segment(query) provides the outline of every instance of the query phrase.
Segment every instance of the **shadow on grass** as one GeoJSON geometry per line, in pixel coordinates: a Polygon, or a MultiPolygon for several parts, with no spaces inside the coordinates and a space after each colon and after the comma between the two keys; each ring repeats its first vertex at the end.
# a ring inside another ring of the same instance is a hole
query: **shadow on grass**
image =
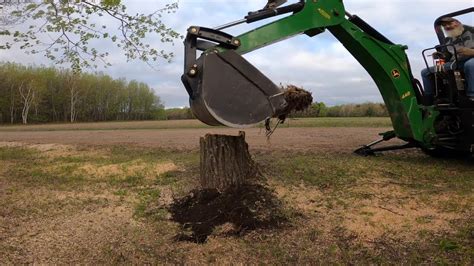
{"type": "Polygon", "coordinates": [[[242,235],[249,231],[260,229],[273,229],[280,228],[289,221],[283,212],[282,202],[276,197],[273,191],[262,185],[250,184],[235,188],[231,188],[226,191],[221,193],[216,190],[194,190],[189,195],[175,201],[169,208],[173,220],[181,225],[183,231],[174,238],[178,241],[189,241],[197,243],[204,243],[211,234],[220,226],[231,225],[232,228],[225,233],[228,235],[242,235]]]}

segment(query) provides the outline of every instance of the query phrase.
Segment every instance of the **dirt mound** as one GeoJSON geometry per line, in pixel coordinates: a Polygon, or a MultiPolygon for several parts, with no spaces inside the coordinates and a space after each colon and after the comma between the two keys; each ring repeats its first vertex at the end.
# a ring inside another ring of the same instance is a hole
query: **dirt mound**
{"type": "Polygon", "coordinates": [[[288,104],[287,108],[285,110],[285,114],[288,114],[292,112],[298,111],[302,111],[306,109],[312,104],[313,100],[312,94],[309,92],[301,88],[299,88],[293,85],[288,85],[284,90],[285,101],[286,100],[288,104]]]}
{"type": "Polygon", "coordinates": [[[173,220],[181,224],[183,231],[175,237],[179,241],[190,241],[198,243],[204,243],[213,232],[218,231],[227,235],[242,235],[251,230],[279,228],[288,221],[282,211],[282,203],[275,195],[274,191],[264,186],[252,184],[253,185],[245,185],[238,188],[231,188],[221,193],[216,190],[211,189],[201,190],[194,190],[187,196],[176,200],[169,208],[173,220]]]}

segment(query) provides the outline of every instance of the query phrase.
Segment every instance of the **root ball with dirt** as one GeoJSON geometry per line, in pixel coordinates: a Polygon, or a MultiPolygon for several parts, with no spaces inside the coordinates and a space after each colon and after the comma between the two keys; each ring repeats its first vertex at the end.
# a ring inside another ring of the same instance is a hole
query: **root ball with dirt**
{"type": "Polygon", "coordinates": [[[293,85],[289,85],[285,88],[284,89],[284,93],[285,99],[288,105],[283,112],[285,116],[291,113],[292,112],[302,111],[310,107],[313,101],[313,98],[311,92],[309,92],[303,89],[293,85]]]}

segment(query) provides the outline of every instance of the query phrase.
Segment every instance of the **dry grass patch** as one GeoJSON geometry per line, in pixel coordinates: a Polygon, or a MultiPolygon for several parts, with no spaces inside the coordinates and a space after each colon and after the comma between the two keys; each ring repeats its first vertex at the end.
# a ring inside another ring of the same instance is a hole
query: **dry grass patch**
{"type": "Polygon", "coordinates": [[[132,244],[126,235],[140,230],[144,225],[133,218],[133,209],[125,206],[109,206],[90,211],[86,210],[77,210],[74,214],[60,215],[51,219],[32,220],[28,222],[20,224],[17,231],[16,229],[2,245],[10,246],[15,251],[6,255],[10,262],[25,262],[38,264],[47,263],[45,264],[69,262],[70,263],[93,263],[99,261],[104,260],[104,252],[100,247],[111,245],[115,245],[124,251],[133,250],[132,244]]]}
{"type": "MultiPolygon", "coordinates": [[[[447,211],[442,208],[438,196],[433,196],[429,205],[422,199],[396,185],[385,185],[379,186],[377,182],[373,185],[356,185],[346,190],[347,195],[340,194],[334,195],[319,188],[301,185],[297,186],[290,186],[275,182],[271,182],[278,195],[286,201],[288,205],[293,207],[304,216],[311,217],[308,221],[313,219],[325,221],[317,223],[313,226],[322,232],[330,233],[337,226],[356,236],[357,242],[366,245],[372,245],[377,238],[388,237],[407,242],[416,241],[421,233],[431,233],[436,234],[450,232],[454,232],[453,223],[466,217],[464,212],[447,211]],[[350,192],[364,192],[365,198],[353,196],[350,192]]],[[[472,205],[466,207],[464,211],[469,210],[472,205]]]]}
{"type": "Polygon", "coordinates": [[[75,150],[75,147],[70,145],[56,144],[30,144],[19,142],[0,142],[0,147],[23,147],[27,148],[34,149],[41,152],[64,152],[64,155],[71,155],[70,151],[75,150]]]}
{"type": "Polygon", "coordinates": [[[10,167],[14,164],[13,163],[5,161],[1,163],[0,170],[0,179],[4,177],[4,175],[8,172],[9,168],[10,167]]]}
{"type": "MultiPolygon", "coordinates": [[[[460,212],[447,211],[442,208],[441,202],[447,199],[451,200],[456,197],[456,193],[449,193],[447,192],[442,195],[434,194],[420,194],[416,189],[408,189],[387,179],[375,178],[371,180],[361,180],[360,184],[349,189],[352,193],[356,193],[360,197],[352,198],[344,211],[344,218],[343,223],[345,228],[359,236],[359,240],[365,243],[371,243],[376,239],[387,235],[393,238],[408,241],[414,241],[418,239],[419,234],[428,232],[432,233],[449,232],[453,232],[453,224],[458,220],[465,218],[464,214],[460,212]]],[[[460,201],[467,199],[458,197],[460,201]]]]}
{"type": "MultiPolygon", "coordinates": [[[[240,263],[293,264],[330,263],[335,264],[438,263],[471,264],[474,244],[473,205],[474,201],[472,165],[461,162],[434,161],[418,154],[392,154],[376,158],[365,158],[335,153],[259,153],[255,156],[267,178],[267,185],[281,204],[281,214],[287,221],[284,227],[256,227],[250,230],[226,220],[215,224],[201,244],[177,240],[176,236],[188,227],[186,220],[180,224],[173,221],[172,213],[165,208],[196,187],[199,170],[198,153],[178,153],[168,150],[141,149],[130,147],[116,147],[100,149],[94,147],[30,146],[0,147],[0,163],[8,167],[0,181],[0,257],[8,263],[148,264],[221,264],[240,263]]],[[[196,225],[214,219],[217,214],[213,214],[191,221],[196,225]]],[[[230,211],[238,216],[238,209],[230,211]]]]}
{"type": "Polygon", "coordinates": [[[83,165],[78,168],[79,173],[92,178],[107,179],[114,177],[125,178],[129,176],[138,175],[142,176],[146,179],[153,180],[164,174],[168,172],[176,171],[180,170],[177,165],[172,162],[160,162],[152,163],[146,162],[142,160],[134,160],[134,161],[123,163],[117,164],[97,165],[99,164],[88,163],[83,165]]]}

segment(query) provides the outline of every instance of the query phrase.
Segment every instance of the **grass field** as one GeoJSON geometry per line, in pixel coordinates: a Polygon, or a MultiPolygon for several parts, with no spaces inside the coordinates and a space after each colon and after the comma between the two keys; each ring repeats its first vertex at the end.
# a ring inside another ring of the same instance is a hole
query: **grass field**
{"type": "MultiPolygon", "coordinates": [[[[30,125],[0,125],[0,131],[50,131],[73,130],[121,130],[126,129],[130,130],[151,129],[175,129],[198,128],[211,128],[197,120],[171,120],[169,121],[148,121],[126,122],[102,122],[98,123],[54,124],[30,125]]],[[[371,118],[356,117],[354,118],[311,118],[289,119],[281,127],[391,127],[391,122],[388,117],[376,118],[377,117],[371,118]]]]}
{"type": "MultiPolygon", "coordinates": [[[[308,264],[312,263],[351,264],[457,264],[472,265],[474,256],[474,169],[472,160],[444,160],[431,158],[417,151],[406,151],[365,158],[338,151],[287,150],[254,150],[252,154],[262,173],[265,185],[272,193],[269,200],[280,202],[278,213],[278,225],[237,230],[233,224],[226,223],[213,228],[205,243],[195,243],[177,237],[189,230],[186,225],[175,222],[167,206],[198,186],[199,154],[197,149],[182,151],[171,148],[164,149],[123,145],[100,146],[55,144],[53,138],[50,144],[32,144],[10,143],[0,148],[0,261],[4,264],[37,263],[42,264],[69,263],[140,264],[147,263],[228,264],[232,263],[261,264],[308,264]]],[[[326,126],[329,120],[290,121],[291,124],[326,126]]],[[[139,126],[133,123],[119,127],[129,129],[139,126]]],[[[104,130],[108,125],[91,124],[104,130]]],[[[359,120],[362,126],[373,123],[359,120]]],[[[339,125],[340,120],[329,125],[339,125]]]]}

